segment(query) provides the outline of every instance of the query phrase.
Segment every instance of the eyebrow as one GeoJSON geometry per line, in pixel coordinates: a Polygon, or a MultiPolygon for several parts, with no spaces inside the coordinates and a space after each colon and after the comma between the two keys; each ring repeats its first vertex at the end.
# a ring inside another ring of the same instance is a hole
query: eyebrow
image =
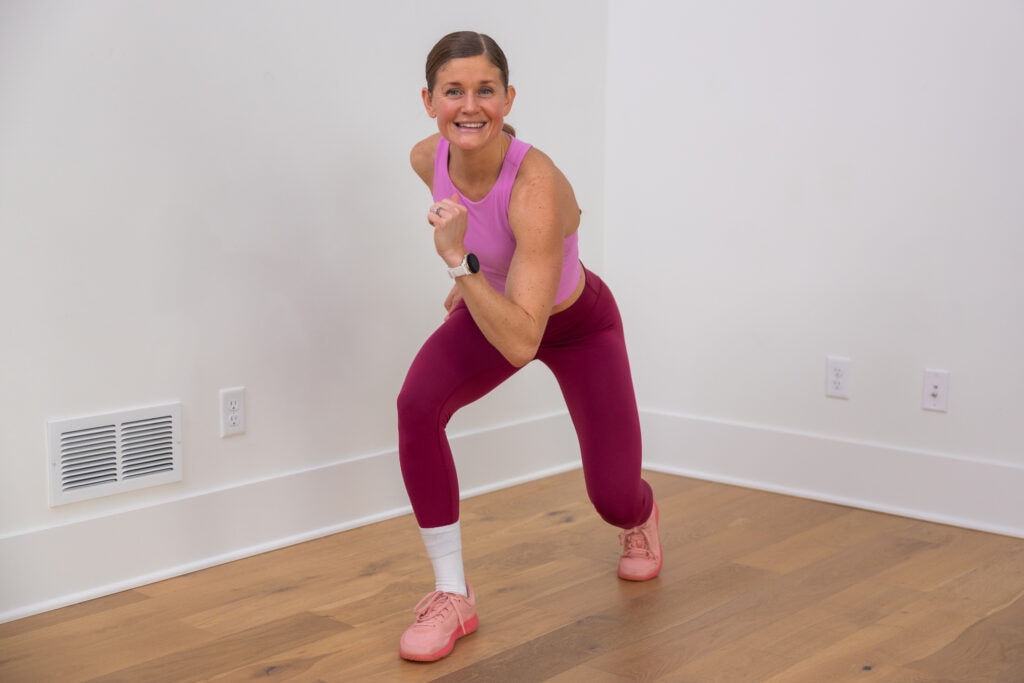
{"type": "MultiPolygon", "coordinates": [[[[441,87],[460,86],[460,87],[464,85],[461,81],[446,81],[441,84],[441,87]]],[[[476,83],[478,85],[489,85],[493,86],[499,82],[491,79],[487,79],[476,83]]]]}

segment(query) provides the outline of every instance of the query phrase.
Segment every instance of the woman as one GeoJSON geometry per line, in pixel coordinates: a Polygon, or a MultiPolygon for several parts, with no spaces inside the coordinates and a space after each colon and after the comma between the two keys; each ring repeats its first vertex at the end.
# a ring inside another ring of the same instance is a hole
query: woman
{"type": "Polygon", "coordinates": [[[618,575],[625,580],[648,580],[660,572],[662,561],[653,493],[641,476],[641,441],[638,416],[619,312],[608,288],[578,261],[577,236],[581,213],[569,182],[547,155],[518,140],[504,121],[515,98],[504,53],[488,35],[460,31],[441,38],[428,55],[422,100],[428,115],[437,120],[439,132],[413,146],[410,164],[434,194],[427,218],[434,230],[435,248],[455,283],[445,302],[448,316],[415,357],[398,399],[400,461],[405,485],[435,573],[435,589],[416,606],[417,618],[401,637],[400,655],[408,660],[433,661],[450,653],[457,639],[476,630],[475,594],[465,577],[462,563],[458,481],[444,428],[456,410],[482,397],[535,358],[549,366],[558,381],[578,435],[588,496],[603,519],[622,530],[618,575]]]}

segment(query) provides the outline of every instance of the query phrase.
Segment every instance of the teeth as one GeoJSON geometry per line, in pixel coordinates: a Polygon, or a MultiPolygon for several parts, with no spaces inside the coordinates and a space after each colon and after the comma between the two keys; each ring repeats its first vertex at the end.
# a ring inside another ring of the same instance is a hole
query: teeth
{"type": "Polygon", "coordinates": [[[481,128],[485,125],[482,123],[458,123],[457,126],[465,128],[481,128]]]}

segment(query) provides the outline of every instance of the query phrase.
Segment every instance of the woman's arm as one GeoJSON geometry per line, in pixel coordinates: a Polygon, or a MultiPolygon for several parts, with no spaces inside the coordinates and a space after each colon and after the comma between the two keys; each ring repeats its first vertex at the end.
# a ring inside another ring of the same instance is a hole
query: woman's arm
{"type": "MultiPolygon", "coordinates": [[[[549,158],[532,148],[524,160],[513,188],[509,212],[510,222],[517,245],[511,262],[504,295],[495,291],[481,274],[460,277],[455,281],[459,296],[464,300],[478,327],[494,347],[514,366],[521,367],[535,358],[551,312],[562,272],[565,236],[575,230],[578,224],[579,213],[571,187],[549,158]]],[[[459,264],[466,252],[463,242],[467,212],[456,196],[443,201],[442,216],[430,215],[429,220],[435,227],[435,247],[450,267],[459,264]]]]}
{"type": "MultiPolygon", "coordinates": [[[[460,298],[465,302],[478,327],[494,347],[514,366],[521,367],[535,358],[552,309],[562,271],[565,237],[576,229],[579,219],[579,211],[571,186],[550,159],[539,150],[531,149],[524,159],[513,187],[509,210],[510,223],[517,245],[511,262],[504,295],[494,290],[481,273],[459,277],[446,301],[446,308],[450,311],[460,298]]],[[[449,267],[459,265],[467,252],[464,241],[469,212],[456,195],[441,202],[442,214],[428,213],[428,220],[433,227],[436,250],[449,267]]],[[[433,135],[414,146],[410,158],[413,168],[428,186],[432,186],[434,157],[438,135],[433,135]]]]}

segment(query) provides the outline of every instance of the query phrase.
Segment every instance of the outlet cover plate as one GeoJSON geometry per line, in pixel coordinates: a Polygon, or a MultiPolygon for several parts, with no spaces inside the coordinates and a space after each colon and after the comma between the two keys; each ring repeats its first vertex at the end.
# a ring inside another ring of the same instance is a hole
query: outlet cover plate
{"type": "Polygon", "coordinates": [[[849,399],[851,390],[851,360],[845,357],[835,356],[827,356],[826,377],[826,396],[832,398],[849,399]]]}
{"type": "Polygon", "coordinates": [[[244,433],[246,429],[245,388],[240,386],[231,388],[220,389],[220,437],[225,437],[244,433]]]}
{"type": "Polygon", "coordinates": [[[926,369],[924,373],[924,379],[922,393],[922,409],[937,412],[947,412],[949,396],[949,371],[938,369],[926,369]]]}

